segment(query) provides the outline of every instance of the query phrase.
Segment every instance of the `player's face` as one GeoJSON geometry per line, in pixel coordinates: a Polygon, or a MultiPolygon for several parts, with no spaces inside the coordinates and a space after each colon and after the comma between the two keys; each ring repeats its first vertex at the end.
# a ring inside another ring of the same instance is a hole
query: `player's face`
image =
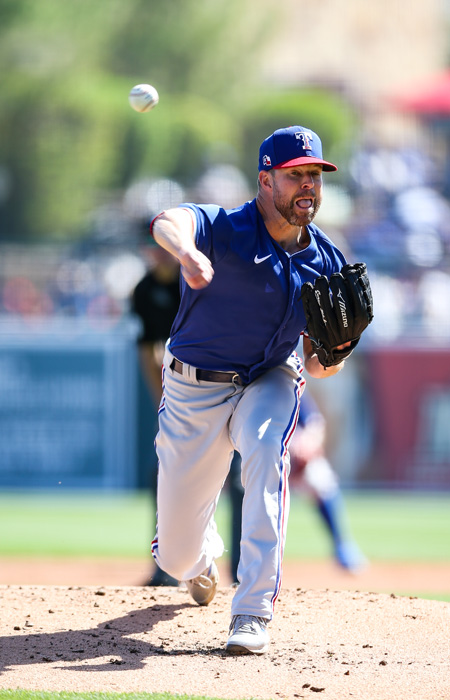
{"type": "Polygon", "coordinates": [[[273,185],[273,203],[278,212],[293,226],[303,226],[313,221],[322,201],[322,169],[320,165],[314,164],[289,168],[283,168],[270,171],[272,175],[273,185]]]}

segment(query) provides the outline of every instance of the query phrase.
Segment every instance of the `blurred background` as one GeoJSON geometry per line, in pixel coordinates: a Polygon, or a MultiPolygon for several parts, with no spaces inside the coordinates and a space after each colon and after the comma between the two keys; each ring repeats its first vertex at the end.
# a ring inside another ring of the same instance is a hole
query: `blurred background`
{"type": "Polygon", "coordinates": [[[327,419],[327,449],[345,490],[450,494],[450,0],[380,0],[376,3],[332,0],[310,3],[288,0],[280,3],[246,0],[107,0],[63,2],[56,0],[0,0],[0,132],[0,485],[3,493],[145,492],[153,449],[153,424],[149,427],[145,392],[138,369],[139,322],[130,311],[130,294],[155,261],[146,246],[147,221],[164,208],[185,201],[214,202],[230,208],[256,195],[258,144],[276,128],[293,124],[309,126],[322,136],[325,157],[339,165],[337,174],[325,177],[324,202],[316,221],[353,261],[366,260],[373,288],[375,317],[344,372],[325,382],[308,379],[308,387],[327,419]],[[137,83],[151,83],[161,95],[159,105],[147,115],[131,111],[127,92],[137,83]]]}

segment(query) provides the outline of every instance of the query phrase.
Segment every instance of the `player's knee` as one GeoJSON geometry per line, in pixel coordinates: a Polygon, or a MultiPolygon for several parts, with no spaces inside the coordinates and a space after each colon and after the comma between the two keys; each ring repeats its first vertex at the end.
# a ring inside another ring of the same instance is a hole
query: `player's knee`
{"type": "Polygon", "coordinates": [[[184,580],[185,571],[189,571],[195,561],[195,557],[193,561],[187,557],[182,555],[178,552],[177,556],[172,555],[169,547],[164,548],[159,545],[154,554],[156,562],[161,569],[178,580],[184,580]]]}
{"type": "Polygon", "coordinates": [[[257,439],[246,439],[242,448],[242,457],[245,462],[254,459],[258,460],[263,458],[265,462],[272,462],[275,464],[279,464],[283,447],[280,444],[279,436],[274,436],[267,431],[266,433],[258,435],[257,439]]]}

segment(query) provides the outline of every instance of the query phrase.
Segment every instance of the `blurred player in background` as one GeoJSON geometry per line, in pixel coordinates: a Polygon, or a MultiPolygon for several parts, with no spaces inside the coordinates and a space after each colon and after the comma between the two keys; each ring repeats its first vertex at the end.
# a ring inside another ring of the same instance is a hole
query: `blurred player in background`
{"type": "Polygon", "coordinates": [[[311,497],[332,540],[334,558],[339,566],[351,573],[359,573],[367,566],[368,562],[353,539],[348,525],[344,501],[337,477],[325,453],[326,420],[310,394],[305,390],[301,400],[298,425],[289,448],[291,467],[289,480],[292,491],[304,491],[311,497]]]}

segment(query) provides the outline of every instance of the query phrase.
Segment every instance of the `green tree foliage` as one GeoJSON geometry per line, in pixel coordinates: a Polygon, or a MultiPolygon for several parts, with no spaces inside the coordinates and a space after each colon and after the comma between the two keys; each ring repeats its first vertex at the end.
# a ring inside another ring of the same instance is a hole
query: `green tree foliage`
{"type": "MultiPolygon", "coordinates": [[[[147,75],[152,75],[156,85],[164,86],[170,92],[203,96],[213,100],[229,111],[233,102],[242,102],[242,94],[258,74],[258,59],[264,46],[263,40],[273,25],[275,11],[255,12],[255,6],[252,0],[209,0],[200,2],[196,0],[135,0],[126,5],[129,10],[111,38],[107,69],[128,76],[133,74],[143,82],[147,75]]],[[[124,5],[121,0],[112,4],[124,5]]]]}
{"type": "Polygon", "coordinates": [[[257,145],[270,131],[303,114],[326,131],[326,139],[334,144],[343,130],[335,122],[345,122],[343,112],[328,104],[309,110],[308,101],[295,95],[272,95],[269,101],[259,83],[259,61],[268,33],[276,30],[276,8],[256,13],[253,0],[59,0],[0,0],[0,69],[2,76],[2,98],[0,105],[0,239],[15,240],[59,239],[80,236],[91,211],[111,197],[117,197],[132,182],[140,177],[170,176],[189,186],[198,177],[211,154],[221,144],[251,177],[256,175],[257,145]],[[151,82],[160,92],[160,103],[151,113],[142,115],[130,110],[127,93],[135,83],[151,82]]]}
{"type": "Polygon", "coordinates": [[[4,137],[0,145],[0,178],[9,183],[0,202],[0,237],[4,239],[59,238],[76,235],[94,205],[139,175],[165,174],[189,180],[200,170],[209,147],[219,138],[238,149],[240,136],[231,110],[224,109],[247,72],[243,70],[236,81],[236,60],[251,67],[252,53],[266,19],[252,22],[245,46],[240,42],[244,32],[236,18],[242,17],[240,0],[198,3],[194,0],[72,0],[0,0],[0,64],[3,98],[0,105],[0,127],[4,137]],[[152,82],[161,94],[160,106],[150,115],[140,115],[131,111],[127,98],[129,89],[138,82],[152,82]]]}

